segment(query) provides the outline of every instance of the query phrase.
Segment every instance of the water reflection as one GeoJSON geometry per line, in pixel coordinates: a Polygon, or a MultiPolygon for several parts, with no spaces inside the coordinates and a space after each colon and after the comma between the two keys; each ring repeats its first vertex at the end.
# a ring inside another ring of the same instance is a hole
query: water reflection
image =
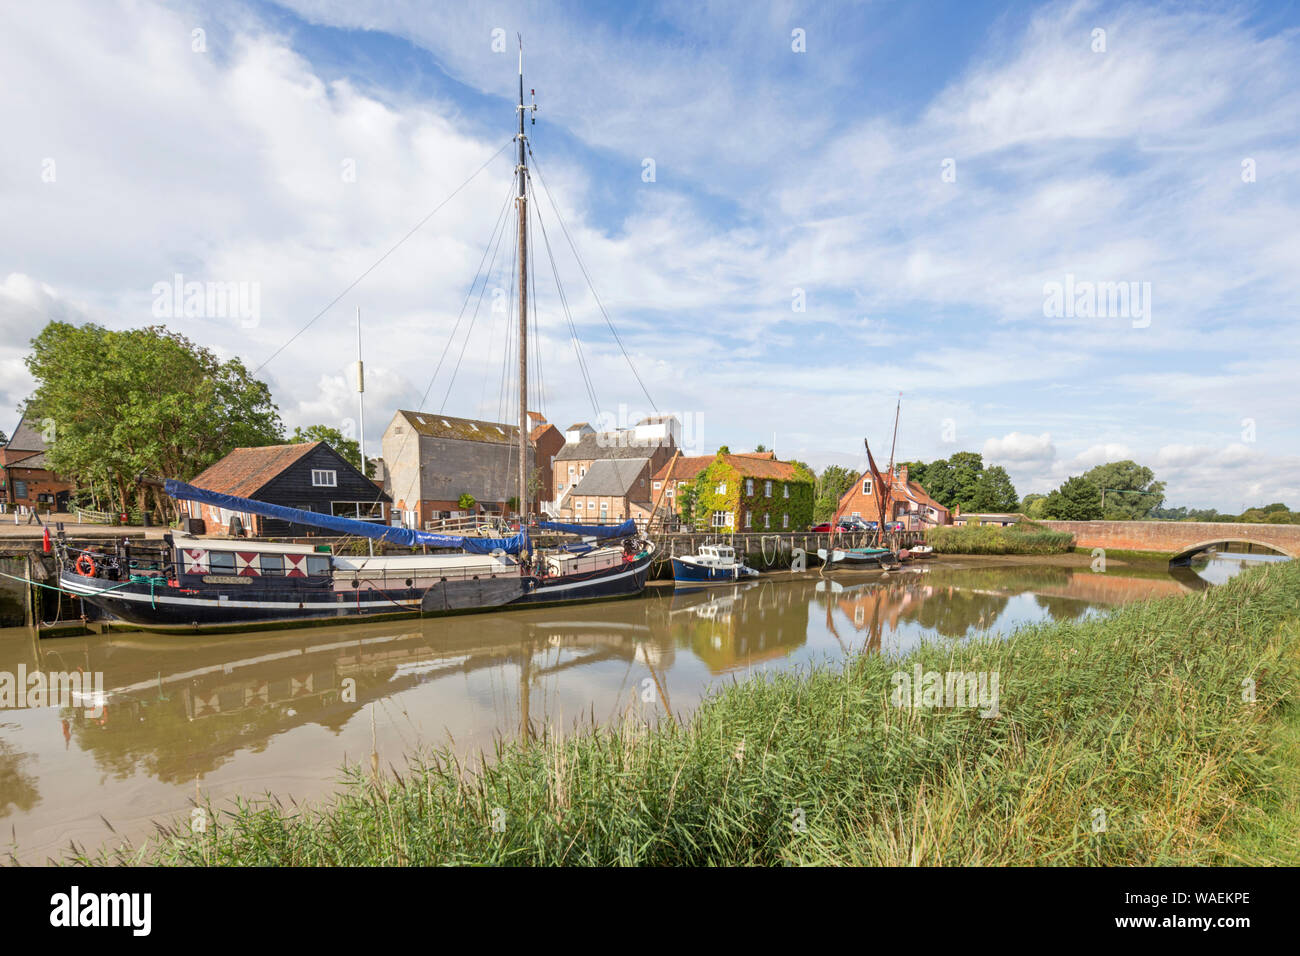
{"type": "Polygon", "coordinates": [[[73,707],[4,711],[0,729],[0,817],[13,826],[20,846],[39,855],[73,838],[95,844],[105,837],[100,814],[125,833],[145,833],[152,818],[186,811],[197,780],[213,800],[268,791],[311,799],[332,791],[342,760],[362,761],[374,750],[395,766],[418,747],[450,742],[465,753],[490,746],[494,736],[527,737],[545,725],[607,722],[628,711],[651,720],[690,710],[722,677],[816,663],[854,653],[903,653],[924,639],[958,640],[1040,621],[1074,619],[1124,602],[1207,586],[1202,575],[1123,575],[1042,565],[956,569],[937,564],[883,577],[845,574],[831,580],[779,578],[690,592],[659,588],[638,599],[607,604],[394,623],[202,638],[129,634],[35,642],[27,632],[0,632],[0,670],[103,672],[108,704],[98,716],[73,707]]]}

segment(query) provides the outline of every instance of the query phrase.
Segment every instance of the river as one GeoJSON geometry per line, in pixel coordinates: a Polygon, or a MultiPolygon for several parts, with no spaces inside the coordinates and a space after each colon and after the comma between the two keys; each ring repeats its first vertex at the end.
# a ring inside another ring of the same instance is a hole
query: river
{"type": "Polygon", "coordinates": [[[548,726],[605,723],[627,713],[657,721],[667,709],[684,716],[717,684],[755,673],[832,662],[857,652],[903,654],[923,640],[956,641],[1027,624],[1093,615],[1128,601],[1185,593],[1222,581],[1264,555],[1223,554],[1171,572],[1027,564],[937,560],[890,575],[838,573],[830,580],[777,573],[744,585],[684,592],[656,583],[641,598],[611,603],[433,619],[191,638],[129,633],[38,641],[26,629],[0,630],[0,674],[102,673],[104,697],[79,699],[76,706],[11,707],[0,711],[0,832],[22,861],[38,862],[76,843],[92,847],[117,840],[104,824],[133,839],[152,832],[151,821],[187,815],[196,791],[220,809],[235,795],[319,799],[336,789],[343,763],[368,762],[372,752],[398,769],[417,748],[448,744],[465,753],[548,726]]]}

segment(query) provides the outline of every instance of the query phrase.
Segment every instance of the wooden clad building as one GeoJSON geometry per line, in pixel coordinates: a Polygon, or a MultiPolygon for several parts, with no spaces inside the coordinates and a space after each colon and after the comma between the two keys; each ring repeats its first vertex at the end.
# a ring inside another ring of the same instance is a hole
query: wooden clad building
{"type": "MultiPolygon", "coordinates": [[[[330,515],[386,523],[390,499],[380,487],[325,442],[314,442],[235,449],[189,482],[207,490],[330,515]]],[[[193,501],[182,501],[179,507],[191,517],[204,519],[207,534],[229,533],[235,518],[244,533],[255,536],[302,536],[325,533],[322,529],[249,514],[193,501]]]]}

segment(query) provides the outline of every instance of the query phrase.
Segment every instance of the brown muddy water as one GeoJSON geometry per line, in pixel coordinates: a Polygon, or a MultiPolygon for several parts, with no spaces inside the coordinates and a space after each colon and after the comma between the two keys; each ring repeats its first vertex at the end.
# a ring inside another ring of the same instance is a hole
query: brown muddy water
{"type": "Polygon", "coordinates": [[[27,630],[0,630],[0,675],[68,673],[103,674],[103,695],[78,698],[72,706],[12,706],[0,710],[0,847],[28,863],[62,855],[71,840],[90,848],[152,833],[151,821],[187,816],[197,789],[219,809],[236,796],[318,799],[337,789],[342,764],[368,762],[373,749],[384,766],[402,767],[408,753],[449,743],[466,754],[538,728],[607,722],[627,712],[656,721],[666,710],[685,715],[718,683],[756,673],[833,662],[856,652],[903,654],[924,640],[955,641],[1038,622],[1079,618],[1125,602],[1193,591],[1241,569],[1241,556],[1222,556],[1171,573],[1114,569],[1097,575],[1085,567],[934,562],[891,575],[838,573],[831,580],[775,574],[747,584],[683,592],[656,585],[640,598],[618,602],[446,618],[218,636],[183,637],[129,633],[38,641],[27,630]]]}

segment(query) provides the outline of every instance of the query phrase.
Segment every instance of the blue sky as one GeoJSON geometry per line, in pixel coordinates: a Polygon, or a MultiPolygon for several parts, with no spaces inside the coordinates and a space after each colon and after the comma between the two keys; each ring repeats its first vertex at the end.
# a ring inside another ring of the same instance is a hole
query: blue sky
{"type": "MultiPolygon", "coordinates": [[[[541,171],[655,407],[682,415],[700,448],[769,446],[817,465],[860,463],[862,436],[887,446],[896,396],[903,395],[899,456],[928,459],[971,449],[1008,468],[1020,492],[1043,491],[1099,462],[1132,456],[1169,483],[1168,501],[1231,510],[1281,499],[1300,507],[1300,428],[1295,417],[1300,287],[1300,12],[1296,4],[894,3],[437,4],[392,2],[148,3],[49,4],[13,14],[4,35],[0,199],[11,227],[0,240],[0,406],[12,410],[32,388],[21,361],[25,343],[51,317],[123,327],[164,321],[198,341],[262,369],[288,423],[355,427],[356,397],[349,390],[355,308],[366,317],[368,449],[397,407],[415,405],[489,419],[514,415],[502,382],[507,315],[491,311],[491,290],[509,288],[510,234],[502,241],[481,310],[456,322],[510,184],[509,148],[299,339],[265,360],[512,137],[517,31],[540,109],[529,133],[541,171]],[[257,320],[208,314],[157,318],[155,287],[181,273],[187,281],[256,285],[257,320]],[[1131,283],[1150,294],[1147,316],[1044,314],[1050,283],[1131,283]]],[[[588,398],[539,234],[534,236],[543,410],[558,425],[650,411],[541,193],[540,204],[596,395],[588,398]]]]}

